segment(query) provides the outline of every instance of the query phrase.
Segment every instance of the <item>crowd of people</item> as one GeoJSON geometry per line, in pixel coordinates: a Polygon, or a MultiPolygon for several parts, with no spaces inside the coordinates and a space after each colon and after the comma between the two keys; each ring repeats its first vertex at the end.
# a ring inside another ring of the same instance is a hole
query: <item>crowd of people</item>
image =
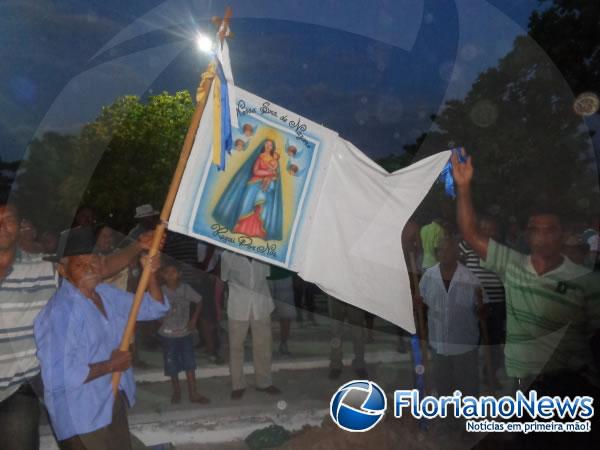
{"type": "MultiPolygon", "coordinates": [[[[135,209],[136,226],[123,238],[107,225],[97,223],[92,209],[81,207],[71,228],[57,235],[48,232],[38,235],[32,222],[20,216],[16,206],[2,202],[0,212],[0,449],[33,449],[39,446],[40,397],[47,411],[60,448],[130,448],[141,445],[129,433],[126,410],[135,402],[135,383],[131,366],[146,366],[138,351],[142,345],[162,349],[165,375],[172,381],[172,403],[182,402],[179,374],[185,373],[188,400],[202,405],[212,401],[196,387],[197,356],[193,336],[197,336],[209,360],[218,365],[229,361],[232,400],[241,400],[248,386],[244,374],[245,343],[250,333],[256,390],[275,397],[281,394],[271,375],[273,348],[272,319],[278,320],[280,342],[276,351],[283,357],[290,357],[291,322],[314,322],[317,287],[303,281],[291,272],[169,231],[161,246],[161,256],[150,259],[147,254],[159,214],[149,203],[135,209]],[[137,335],[128,352],[118,349],[138,281],[145,266],[152,274],[138,317],[137,335]],[[114,373],[123,373],[115,396],[110,384],[114,373]],[[222,315],[227,315],[227,346],[223,345],[222,315]]],[[[565,221],[558,211],[537,206],[521,218],[476,213],[471,198],[473,167],[469,159],[462,165],[454,155],[453,173],[457,192],[456,205],[449,201],[426,223],[410,220],[401,235],[408,267],[413,274],[414,301],[420,338],[428,343],[427,373],[430,389],[442,396],[458,389],[464,394],[493,393],[508,389],[535,390],[548,396],[584,393],[598,398],[598,363],[600,359],[600,283],[595,270],[599,249],[598,218],[565,221]]],[[[373,316],[336,298],[328,297],[331,326],[329,379],[336,380],[343,374],[343,322],[349,322],[354,354],[352,368],[358,378],[368,379],[364,345],[372,336],[373,316]]]]}
{"type": "Polygon", "coordinates": [[[149,367],[141,356],[141,348],[162,349],[164,373],[172,382],[172,403],[180,403],[183,396],[178,374],[185,372],[189,402],[205,404],[211,400],[198,391],[196,378],[197,356],[192,335],[197,334],[208,359],[216,364],[223,364],[228,356],[231,376],[231,399],[242,399],[246,388],[244,373],[244,343],[250,331],[257,391],[273,396],[281,393],[271,380],[272,338],[271,315],[275,314],[280,326],[279,354],[283,357],[291,355],[288,344],[292,319],[316,323],[314,315],[316,286],[305,285],[294,273],[170,232],[162,239],[160,256],[148,262],[147,253],[160,214],[150,205],[142,205],[135,210],[136,226],[125,236],[97,221],[92,208],[82,207],[77,211],[72,227],[47,239],[38,236],[31,221],[21,217],[15,205],[3,202],[0,206],[0,290],[2,294],[0,323],[0,449],[27,449],[39,447],[39,419],[42,404],[47,411],[59,446],[65,449],[119,448],[140,447],[141,443],[129,434],[126,410],[135,403],[135,384],[131,367],[149,367]],[[118,349],[141,273],[145,264],[152,264],[150,282],[139,313],[135,338],[127,352],[118,349]],[[221,318],[224,309],[227,315],[228,355],[222,345],[221,318]],[[116,397],[112,393],[110,375],[123,373],[116,397]],[[297,301],[306,301],[305,317],[297,301]]]}

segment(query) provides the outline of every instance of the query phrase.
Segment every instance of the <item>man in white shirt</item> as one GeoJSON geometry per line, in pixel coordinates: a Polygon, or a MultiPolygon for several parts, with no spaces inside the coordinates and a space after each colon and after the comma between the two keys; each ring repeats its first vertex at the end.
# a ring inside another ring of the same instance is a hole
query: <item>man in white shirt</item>
{"type": "Polygon", "coordinates": [[[242,255],[226,251],[221,256],[221,279],[228,283],[229,291],[227,310],[230,348],[230,370],[232,382],[231,399],[240,399],[245,392],[246,384],[243,372],[244,354],[244,342],[250,328],[252,339],[253,361],[256,379],[256,390],[273,395],[279,394],[280,390],[272,384],[271,373],[272,343],[271,316],[274,306],[267,279],[270,272],[269,265],[242,255]]]}
{"type": "Polygon", "coordinates": [[[458,261],[459,252],[457,240],[447,236],[440,241],[436,247],[436,253],[439,263],[426,270],[419,284],[422,298],[428,309],[428,321],[429,343],[433,350],[434,379],[438,395],[448,395],[457,389],[467,395],[478,395],[478,352],[479,334],[478,313],[482,297],[481,283],[473,273],[458,261]]]}

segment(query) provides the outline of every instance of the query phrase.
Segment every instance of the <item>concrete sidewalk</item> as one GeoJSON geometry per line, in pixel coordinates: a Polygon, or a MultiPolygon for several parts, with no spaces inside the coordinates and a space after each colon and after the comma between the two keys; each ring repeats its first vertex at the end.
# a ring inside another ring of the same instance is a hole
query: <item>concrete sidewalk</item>
{"type": "MultiPolygon", "coordinates": [[[[243,448],[242,440],[254,431],[275,424],[280,425],[290,431],[296,431],[307,425],[319,425],[329,412],[329,403],[334,392],[344,383],[355,378],[354,372],[347,366],[340,378],[334,381],[328,379],[328,369],[320,367],[311,368],[282,369],[273,375],[274,384],[282,390],[282,395],[273,396],[255,391],[252,376],[248,377],[248,389],[241,400],[231,400],[229,378],[216,376],[202,379],[198,384],[201,393],[212,399],[209,405],[190,404],[183,385],[182,402],[176,405],[170,404],[171,390],[170,382],[139,383],[137,387],[137,403],[129,412],[130,426],[134,434],[147,445],[169,442],[187,448],[215,448],[216,443],[230,446],[237,442],[243,448]]],[[[379,383],[383,389],[391,391],[403,386],[411,387],[412,379],[410,362],[387,362],[368,364],[369,378],[379,383]]],[[[43,425],[42,430],[42,449],[57,449],[49,425],[43,425]]],[[[322,361],[312,361],[313,366],[322,365],[322,361]]],[[[377,355],[370,355],[370,360],[377,355]]]]}
{"type": "MultiPolygon", "coordinates": [[[[254,431],[276,423],[291,431],[298,430],[307,425],[319,425],[328,412],[331,395],[345,382],[356,377],[350,366],[353,355],[349,329],[343,344],[346,368],[337,381],[328,380],[331,320],[325,316],[317,316],[317,325],[303,326],[293,321],[289,346],[292,356],[283,356],[278,353],[279,326],[277,321],[273,321],[273,381],[283,392],[277,397],[254,391],[251,358],[251,346],[247,345],[245,370],[249,387],[241,401],[230,400],[230,382],[228,364],[217,365],[209,361],[206,355],[197,350],[197,373],[199,391],[212,400],[209,405],[190,404],[187,400],[186,385],[182,384],[182,404],[171,405],[171,384],[163,372],[161,349],[141,351],[141,358],[147,365],[145,369],[134,368],[137,385],[137,403],[129,412],[130,428],[147,445],[169,442],[186,449],[222,448],[227,449],[246,448],[242,440],[254,431]]],[[[373,343],[367,344],[365,357],[369,371],[369,378],[392,390],[402,386],[411,387],[412,379],[409,354],[397,352],[398,338],[394,329],[381,320],[373,335],[373,343]]],[[[41,430],[41,449],[57,449],[49,426],[44,424],[41,430]]],[[[223,352],[226,361],[228,351],[225,338],[223,352]]],[[[222,330],[222,336],[226,337],[226,330],[222,330]]]]}

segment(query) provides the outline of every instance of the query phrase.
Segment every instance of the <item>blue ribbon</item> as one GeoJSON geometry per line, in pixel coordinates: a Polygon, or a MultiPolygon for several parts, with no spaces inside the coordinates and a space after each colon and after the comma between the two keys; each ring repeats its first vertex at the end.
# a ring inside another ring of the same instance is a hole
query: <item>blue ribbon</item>
{"type": "MultiPolygon", "coordinates": [[[[439,180],[440,182],[444,183],[445,191],[452,199],[456,198],[456,194],[453,176],[452,173],[452,163],[450,159],[443,169],[440,175],[439,180]]],[[[461,153],[461,147],[451,149],[452,153],[456,153],[461,164],[466,162],[466,158],[461,153]]]]}
{"type": "Polygon", "coordinates": [[[221,105],[221,165],[217,168],[224,171],[225,167],[226,155],[230,154],[233,147],[233,141],[231,123],[231,112],[229,108],[229,98],[228,85],[220,61],[216,60],[216,73],[220,80],[221,90],[220,89],[221,105]]]}

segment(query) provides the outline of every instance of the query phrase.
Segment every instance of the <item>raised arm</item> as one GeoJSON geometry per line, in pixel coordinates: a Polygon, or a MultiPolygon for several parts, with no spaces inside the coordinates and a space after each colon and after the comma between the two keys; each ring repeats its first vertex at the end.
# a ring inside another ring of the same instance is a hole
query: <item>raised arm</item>
{"type": "Polygon", "coordinates": [[[162,290],[160,284],[158,280],[157,273],[160,268],[160,255],[155,255],[152,259],[148,255],[144,255],[139,259],[143,269],[147,264],[151,264],[151,272],[147,288],[147,291],[153,299],[159,303],[164,303],[164,298],[162,290]]]}
{"type": "MultiPolygon", "coordinates": [[[[471,194],[471,182],[473,174],[473,168],[470,155],[467,159],[465,163],[460,163],[457,153],[453,153],[451,158],[453,174],[457,192],[457,221],[462,235],[465,240],[474,251],[484,260],[487,258],[489,239],[480,233],[477,224],[475,212],[473,206],[471,194]]],[[[460,149],[465,157],[466,155],[465,149],[460,149]]]]}
{"type": "MultiPolygon", "coordinates": [[[[123,249],[102,258],[102,278],[105,279],[111,277],[125,268],[139,256],[140,252],[149,250],[152,242],[154,231],[148,231],[141,234],[138,239],[123,249]]],[[[161,240],[160,246],[161,250],[164,245],[166,239],[165,235],[161,240]]]]}

